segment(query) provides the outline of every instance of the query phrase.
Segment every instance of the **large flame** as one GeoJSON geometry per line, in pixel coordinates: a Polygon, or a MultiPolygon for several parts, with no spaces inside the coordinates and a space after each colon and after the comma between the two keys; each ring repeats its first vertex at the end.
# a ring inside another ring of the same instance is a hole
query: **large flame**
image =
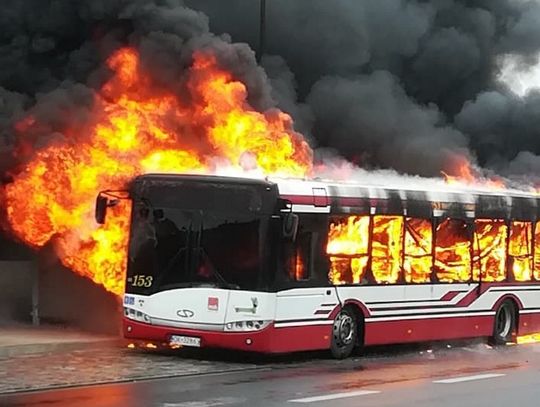
{"type": "MultiPolygon", "coordinates": [[[[403,280],[410,283],[428,283],[434,281],[450,283],[475,281],[492,282],[506,281],[506,260],[510,261],[512,277],[517,281],[530,281],[533,277],[533,270],[536,277],[540,276],[540,267],[533,268],[533,260],[535,265],[540,265],[540,255],[532,256],[532,223],[513,221],[509,229],[505,220],[489,219],[476,219],[474,226],[461,220],[446,219],[438,223],[434,236],[432,222],[426,219],[406,218],[398,216],[371,216],[336,217],[330,224],[327,249],[330,259],[329,279],[335,284],[346,284],[361,283],[370,279],[379,284],[392,284],[403,280]]],[[[540,225],[535,230],[535,244],[540,248],[540,225]]]]}
{"type": "MultiPolygon", "coordinates": [[[[12,184],[7,185],[5,195],[8,218],[12,230],[21,240],[34,247],[40,247],[52,241],[63,263],[79,274],[88,277],[115,294],[122,294],[130,209],[128,204],[115,206],[105,226],[98,228],[92,218],[94,198],[100,189],[123,189],[134,176],[150,172],[185,173],[216,172],[217,166],[237,171],[250,170],[262,174],[305,176],[311,171],[311,150],[302,137],[293,130],[290,116],[278,111],[260,113],[251,108],[247,101],[247,88],[219,66],[212,53],[195,53],[185,86],[185,98],[181,98],[166,89],[158,89],[140,67],[138,51],[124,47],[108,58],[108,65],[114,74],[96,96],[94,112],[96,121],[85,138],[51,145],[37,152],[12,184]]],[[[29,115],[20,128],[33,125],[36,120],[29,115]]]]}

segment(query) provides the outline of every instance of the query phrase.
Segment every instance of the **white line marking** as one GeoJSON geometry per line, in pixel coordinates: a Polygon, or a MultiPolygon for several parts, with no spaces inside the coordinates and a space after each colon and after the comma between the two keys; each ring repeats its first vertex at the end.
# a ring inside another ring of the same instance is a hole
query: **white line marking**
{"type": "Polygon", "coordinates": [[[487,379],[501,377],[506,375],[504,374],[481,374],[483,375],[478,375],[452,378],[434,381],[432,382],[435,383],[446,384],[450,384],[470,381],[479,380],[483,380],[487,379]]]}
{"type": "Polygon", "coordinates": [[[369,395],[381,393],[380,391],[359,390],[361,391],[357,391],[342,393],[338,393],[319,396],[298,399],[288,400],[288,402],[295,403],[307,403],[323,401],[354,397],[369,395]]]}

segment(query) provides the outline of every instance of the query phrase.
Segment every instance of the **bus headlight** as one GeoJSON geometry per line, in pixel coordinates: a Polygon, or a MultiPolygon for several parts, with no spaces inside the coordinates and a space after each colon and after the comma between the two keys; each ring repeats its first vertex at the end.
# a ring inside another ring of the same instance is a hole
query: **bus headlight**
{"type": "Polygon", "coordinates": [[[146,314],[140,311],[136,310],[132,308],[124,307],[124,316],[127,318],[137,321],[151,324],[151,318],[146,314]]]}
{"type": "Polygon", "coordinates": [[[269,326],[272,321],[256,321],[251,320],[247,321],[240,321],[230,322],[225,324],[225,331],[230,332],[247,332],[258,331],[263,329],[269,326]]]}

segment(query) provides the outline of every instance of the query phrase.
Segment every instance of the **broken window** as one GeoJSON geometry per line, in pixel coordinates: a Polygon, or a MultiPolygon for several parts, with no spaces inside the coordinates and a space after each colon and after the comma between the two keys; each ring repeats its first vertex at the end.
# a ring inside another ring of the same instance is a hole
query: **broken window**
{"type": "Polygon", "coordinates": [[[364,282],[368,261],[369,234],[370,220],[370,216],[350,216],[342,218],[335,218],[331,220],[328,237],[327,252],[330,256],[330,266],[329,279],[332,284],[356,284],[364,282]]]}
{"type": "Polygon", "coordinates": [[[511,225],[510,232],[509,253],[510,267],[515,281],[530,281],[532,278],[532,222],[526,222],[514,221],[511,225]]]}
{"type": "Polygon", "coordinates": [[[373,276],[376,282],[380,284],[390,284],[398,282],[400,275],[403,246],[403,236],[404,218],[399,216],[373,216],[373,238],[371,255],[372,269],[373,276]]]}
{"type": "Polygon", "coordinates": [[[436,238],[435,259],[434,266],[438,281],[450,283],[457,282],[468,282],[471,278],[471,249],[469,227],[465,221],[454,219],[445,219],[436,227],[436,238]]]}
{"type": "Polygon", "coordinates": [[[474,281],[497,282],[506,281],[506,258],[507,236],[507,227],[504,220],[479,219],[475,221],[473,268],[474,281]]]}
{"type": "Polygon", "coordinates": [[[432,245],[433,241],[432,230],[432,224],[430,220],[425,219],[407,218],[405,224],[405,242],[404,265],[405,281],[409,283],[427,283],[431,281],[432,263],[432,245]]]}

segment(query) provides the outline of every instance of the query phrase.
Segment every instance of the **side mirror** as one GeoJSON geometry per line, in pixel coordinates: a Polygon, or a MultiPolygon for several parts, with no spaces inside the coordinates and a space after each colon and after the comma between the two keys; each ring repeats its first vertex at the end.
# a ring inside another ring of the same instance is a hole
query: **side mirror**
{"type": "Polygon", "coordinates": [[[98,224],[104,224],[105,222],[106,217],[107,209],[109,205],[108,199],[105,195],[99,194],[97,198],[96,197],[95,212],[95,219],[98,224]]]}
{"type": "Polygon", "coordinates": [[[290,241],[295,241],[297,235],[299,223],[299,219],[298,215],[290,212],[283,215],[283,230],[282,228],[283,237],[292,240],[290,241]]]}
{"type": "Polygon", "coordinates": [[[96,199],[95,206],[95,219],[98,224],[104,224],[106,219],[107,212],[107,208],[117,206],[120,202],[120,200],[129,199],[129,191],[101,191],[98,195],[96,199]]]}

